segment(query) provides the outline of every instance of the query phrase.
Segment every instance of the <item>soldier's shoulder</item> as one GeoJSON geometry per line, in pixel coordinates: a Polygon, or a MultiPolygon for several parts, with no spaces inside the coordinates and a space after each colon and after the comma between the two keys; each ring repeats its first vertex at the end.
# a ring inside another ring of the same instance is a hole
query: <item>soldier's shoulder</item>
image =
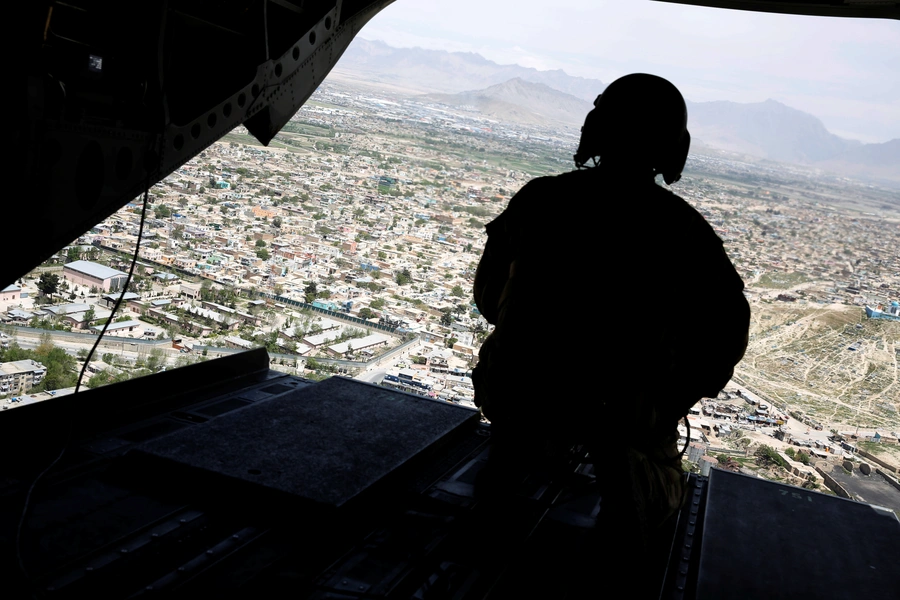
{"type": "Polygon", "coordinates": [[[504,218],[521,218],[541,208],[558,185],[557,176],[545,176],[535,178],[526,183],[510,200],[506,208],[500,217],[504,218]]]}
{"type": "Polygon", "coordinates": [[[654,184],[652,193],[659,209],[666,219],[673,219],[677,222],[692,224],[704,229],[708,228],[713,230],[701,213],[685,199],[672,191],[664,188],[659,185],[654,184]]]}

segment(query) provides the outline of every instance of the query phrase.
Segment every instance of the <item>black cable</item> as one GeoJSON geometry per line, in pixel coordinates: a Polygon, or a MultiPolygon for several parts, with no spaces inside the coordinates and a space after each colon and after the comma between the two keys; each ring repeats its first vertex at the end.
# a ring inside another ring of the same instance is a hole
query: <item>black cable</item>
{"type": "MultiPolygon", "coordinates": [[[[132,279],[139,253],[147,211],[150,183],[150,175],[148,170],[138,235],[130,268],[121,293],[102,329],[86,358],[80,373],[72,396],[78,395],[84,374],[98,346],[114,316],[122,302],[132,279]]],[[[21,548],[21,542],[22,532],[33,492],[39,482],[61,459],[65,453],[71,441],[73,427],[72,420],[69,419],[66,438],[61,450],[53,461],[34,479],[29,488],[26,495],[16,531],[16,552],[18,567],[26,581],[30,581],[22,559],[21,548]]]]}
{"type": "Polygon", "coordinates": [[[683,459],[683,457],[689,446],[691,442],[691,428],[689,420],[685,415],[684,421],[686,428],[686,440],[685,444],[680,453],[680,455],[683,459]]]}
{"type": "Polygon", "coordinates": [[[122,302],[132,279],[139,253],[140,243],[141,243],[147,210],[149,190],[149,172],[148,179],[144,194],[143,203],[136,245],[129,271],[121,293],[113,308],[109,317],[94,344],[88,354],[78,378],[73,395],[78,393],[85,372],[95,351],[106,332],[109,325],[122,302]]]}

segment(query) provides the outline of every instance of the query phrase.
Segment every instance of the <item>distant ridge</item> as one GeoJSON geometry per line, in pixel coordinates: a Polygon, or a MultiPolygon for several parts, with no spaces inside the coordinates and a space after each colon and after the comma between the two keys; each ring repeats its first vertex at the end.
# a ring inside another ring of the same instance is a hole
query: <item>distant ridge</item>
{"type": "Polygon", "coordinates": [[[514,79],[543,84],[591,103],[606,86],[599,80],[571,76],[560,70],[542,71],[513,64],[501,65],[474,53],[452,52],[414,48],[394,48],[380,41],[371,41],[356,37],[337,65],[335,69],[365,73],[367,78],[387,82],[402,82],[426,92],[454,93],[485,88],[514,79]]]}
{"type": "Polygon", "coordinates": [[[557,123],[579,127],[583,123],[585,115],[592,107],[591,103],[543,84],[530,82],[518,77],[482,90],[464,92],[457,94],[429,94],[424,98],[452,106],[471,106],[486,115],[501,121],[535,124],[548,124],[557,123]]]}
{"type": "Polygon", "coordinates": [[[845,139],[829,132],[821,121],[814,116],[770,99],[764,102],[746,104],[723,101],[699,103],[688,102],[689,127],[694,138],[713,148],[738,152],[782,162],[811,165],[841,173],[900,182],[900,138],[879,144],[864,144],[858,141],[845,139]]]}
{"type": "Polygon", "coordinates": [[[834,158],[852,149],[863,145],[859,142],[847,140],[830,133],[818,118],[770,99],[764,102],[744,104],[722,101],[699,103],[688,102],[689,121],[693,135],[716,147],[761,156],[778,161],[803,162],[810,163],[834,158]]]}
{"type": "MultiPolygon", "coordinates": [[[[336,68],[370,81],[396,84],[426,93],[429,100],[457,107],[470,106],[485,115],[500,121],[530,124],[580,126],[598,93],[603,91],[605,84],[598,80],[570,76],[561,70],[545,71],[514,65],[501,65],[474,53],[452,52],[414,48],[394,48],[382,42],[355,38],[336,68]]],[[[689,126],[693,139],[711,148],[741,153],[776,161],[816,166],[838,173],[900,183],[900,138],[879,144],[867,144],[842,138],[829,132],[817,117],[770,99],[764,102],[742,103],[723,101],[697,103],[688,102],[689,126]]]]}

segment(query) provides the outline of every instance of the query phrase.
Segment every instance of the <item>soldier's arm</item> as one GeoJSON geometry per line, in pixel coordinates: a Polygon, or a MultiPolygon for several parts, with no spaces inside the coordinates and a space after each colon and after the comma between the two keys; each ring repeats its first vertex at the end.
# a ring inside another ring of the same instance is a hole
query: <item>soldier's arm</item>
{"type": "Polygon", "coordinates": [[[480,312],[489,323],[496,324],[499,316],[499,301],[509,273],[509,259],[499,246],[498,242],[489,237],[486,244],[476,272],[473,288],[475,302],[480,312]]]}
{"type": "Polygon", "coordinates": [[[499,317],[501,300],[504,290],[511,275],[511,267],[515,257],[513,237],[516,228],[521,226],[523,216],[532,215],[534,203],[544,200],[545,184],[550,178],[536,178],[529,182],[513,196],[503,213],[486,225],[488,239],[477,269],[473,286],[474,298],[479,311],[489,323],[496,325],[499,317]]]}

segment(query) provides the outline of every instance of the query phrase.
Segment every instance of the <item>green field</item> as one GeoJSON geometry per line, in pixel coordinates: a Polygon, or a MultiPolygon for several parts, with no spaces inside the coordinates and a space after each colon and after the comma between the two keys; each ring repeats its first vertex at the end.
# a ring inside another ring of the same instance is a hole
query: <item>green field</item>
{"type": "Polygon", "coordinates": [[[812,280],[806,274],[797,272],[786,273],[778,272],[764,273],[755,285],[762,287],[777,289],[789,289],[812,280]]]}

